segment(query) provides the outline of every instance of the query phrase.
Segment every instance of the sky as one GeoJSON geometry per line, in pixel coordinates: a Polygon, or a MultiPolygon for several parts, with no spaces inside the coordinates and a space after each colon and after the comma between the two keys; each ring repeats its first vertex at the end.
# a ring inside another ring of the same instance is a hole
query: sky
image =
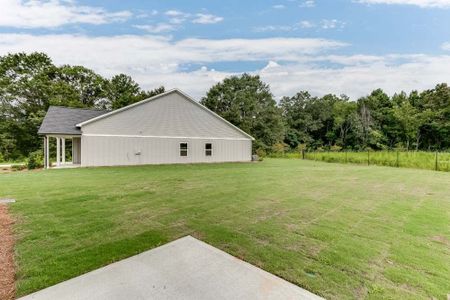
{"type": "Polygon", "coordinates": [[[354,100],[369,93],[374,89],[381,88],[391,95],[396,92],[429,89],[442,82],[450,82],[450,0],[257,0],[252,1],[182,0],[149,1],[127,0],[0,0],[0,54],[38,51],[47,53],[57,65],[68,64],[85,66],[108,78],[119,73],[131,75],[145,90],[164,85],[166,89],[179,88],[200,100],[211,86],[229,76],[247,73],[258,75],[268,84],[277,99],[305,89],[318,96],[330,93],[347,95],[354,100]]]}

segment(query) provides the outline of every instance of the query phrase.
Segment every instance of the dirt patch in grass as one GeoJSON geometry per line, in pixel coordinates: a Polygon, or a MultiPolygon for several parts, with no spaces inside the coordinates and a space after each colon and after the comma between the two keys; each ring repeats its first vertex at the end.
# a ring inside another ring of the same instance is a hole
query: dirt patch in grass
{"type": "Polygon", "coordinates": [[[3,173],[10,173],[12,172],[11,168],[7,167],[0,167],[0,174],[3,173]]]}
{"type": "Polygon", "coordinates": [[[15,293],[15,286],[14,282],[15,278],[15,272],[13,256],[14,238],[13,239],[12,228],[13,220],[8,213],[7,206],[4,204],[0,204],[0,299],[11,300],[9,299],[14,299],[15,293]]]}
{"type": "Polygon", "coordinates": [[[450,240],[444,236],[437,235],[432,237],[432,241],[447,245],[448,246],[450,246],[450,240]]]}

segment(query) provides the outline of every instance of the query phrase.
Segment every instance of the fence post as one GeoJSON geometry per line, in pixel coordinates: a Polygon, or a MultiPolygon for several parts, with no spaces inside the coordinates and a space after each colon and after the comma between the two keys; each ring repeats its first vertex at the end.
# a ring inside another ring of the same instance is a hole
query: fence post
{"type": "Polygon", "coordinates": [[[302,149],[302,158],[304,161],[305,157],[305,151],[306,150],[302,149]]]}
{"type": "Polygon", "coordinates": [[[345,163],[348,163],[348,151],[347,150],[343,150],[345,151],[345,163]]]}
{"type": "Polygon", "coordinates": [[[370,152],[368,149],[368,165],[370,165],[370,152]]]}
{"type": "Polygon", "coordinates": [[[436,150],[435,155],[435,170],[438,171],[438,153],[436,150]]]}

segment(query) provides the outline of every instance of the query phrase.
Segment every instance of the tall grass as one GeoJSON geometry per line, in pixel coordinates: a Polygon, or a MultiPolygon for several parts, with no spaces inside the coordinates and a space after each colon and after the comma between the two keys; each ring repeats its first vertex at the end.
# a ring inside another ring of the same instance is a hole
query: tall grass
{"type": "MultiPolygon", "coordinates": [[[[409,168],[426,169],[450,172],[450,152],[440,152],[436,154],[435,152],[425,152],[423,151],[413,152],[381,151],[372,151],[368,152],[305,152],[305,159],[321,161],[327,162],[361,164],[409,168]]],[[[301,153],[285,153],[287,154],[269,155],[273,157],[298,158],[302,158],[301,153]]]]}

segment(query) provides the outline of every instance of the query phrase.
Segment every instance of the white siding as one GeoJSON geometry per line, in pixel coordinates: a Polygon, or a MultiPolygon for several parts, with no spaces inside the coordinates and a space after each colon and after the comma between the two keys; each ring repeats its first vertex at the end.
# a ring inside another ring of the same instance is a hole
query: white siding
{"type": "Polygon", "coordinates": [[[123,110],[82,126],[81,155],[81,166],[99,166],[178,163],[223,162],[250,161],[252,140],[240,131],[187,98],[180,92],[174,91],[160,97],[123,110]],[[187,142],[189,146],[188,157],[181,157],[179,146],[181,142],[187,142]],[[213,143],[213,155],[209,157],[205,155],[205,143],[213,143]]]}
{"type": "Polygon", "coordinates": [[[81,139],[79,138],[75,138],[75,136],[72,140],[72,158],[73,164],[81,164],[81,139]]]}
{"type": "Polygon", "coordinates": [[[130,108],[123,111],[82,126],[82,130],[83,134],[98,134],[160,136],[183,137],[201,137],[208,138],[212,137],[221,138],[242,138],[249,139],[245,135],[199,106],[193,103],[182,95],[177,92],[173,92],[164,96],[130,108]]]}
{"type": "Polygon", "coordinates": [[[133,137],[117,136],[91,136],[82,135],[81,150],[82,154],[81,159],[82,166],[103,166],[126,165],[151,164],[190,163],[209,162],[226,162],[251,161],[251,140],[198,139],[186,138],[133,137]],[[188,157],[180,157],[180,148],[179,144],[183,142],[188,142],[188,157]],[[209,157],[205,155],[205,143],[212,143],[213,150],[213,154],[209,157]]]}

